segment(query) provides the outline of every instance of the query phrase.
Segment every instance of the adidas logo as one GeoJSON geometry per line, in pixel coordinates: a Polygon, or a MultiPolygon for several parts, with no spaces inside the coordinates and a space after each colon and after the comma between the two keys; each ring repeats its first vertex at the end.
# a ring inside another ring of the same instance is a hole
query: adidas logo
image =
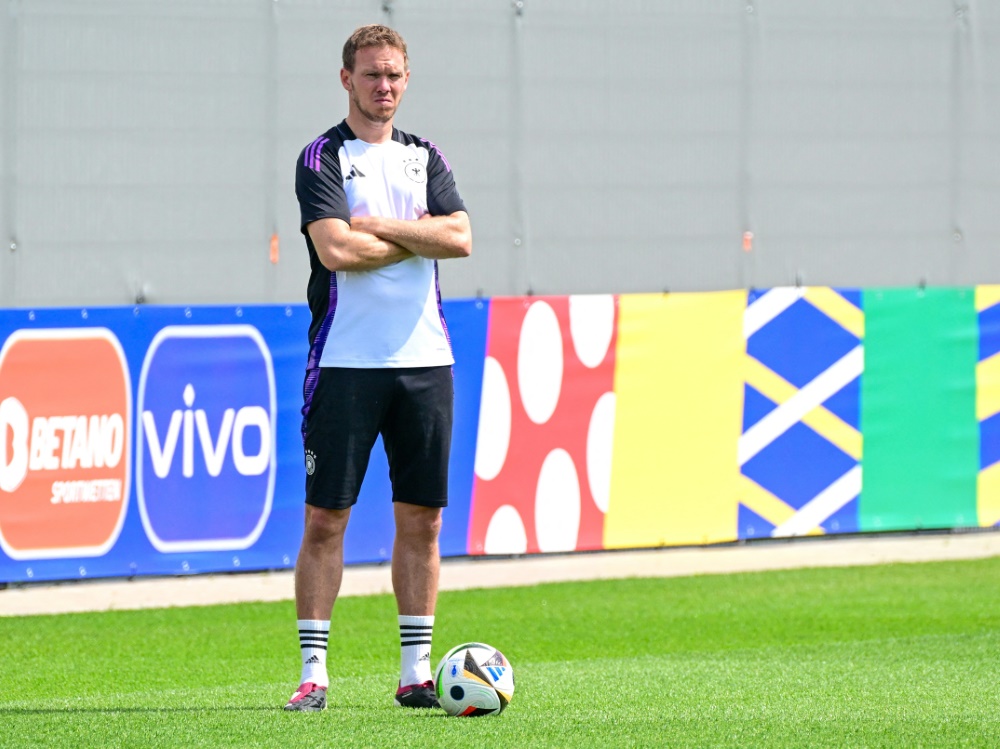
{"type": "Polygon", "coordinates": [[[304,663],[309,664],[320,663],[320,660],[317,655],[313,655],[304,663]]]}
{"type": "Polygon", "coordinates": [[[365,174],[359,170],[356,166],[352,165],[350,172],[347,177],[345,181],[349,181],[357,177],[361,178],[365,177],[365,174]]]}
{"type": "Polygon", "coordinates": [[[418,660],[418,662],[421,661],[430,661],[430,656],[429,652],[421,656],[418,660]]]}

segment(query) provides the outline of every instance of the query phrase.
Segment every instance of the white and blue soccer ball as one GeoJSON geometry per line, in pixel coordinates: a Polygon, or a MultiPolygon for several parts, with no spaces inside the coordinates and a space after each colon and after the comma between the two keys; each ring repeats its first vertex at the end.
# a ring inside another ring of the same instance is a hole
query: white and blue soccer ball
{"type": "Polygon", "coordinates": [[[499,650],[485,643],[472,642],[462,644],[450,649],[438,664],[435,674],[436,693],[441,707],[451,716],[476,716],[498,714],[504,710],[511,701],[514,691],[514,679],[513,670],[508,660],[499,650]]]}

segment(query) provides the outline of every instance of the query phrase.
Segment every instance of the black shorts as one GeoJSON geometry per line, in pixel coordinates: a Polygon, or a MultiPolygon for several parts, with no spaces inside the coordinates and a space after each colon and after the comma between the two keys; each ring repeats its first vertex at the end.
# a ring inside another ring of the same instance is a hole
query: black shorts
{"type": "Polygon", "coordinates": [[[454,388],[451,366],[434,367],[367,369],[321,367],[308,414],[303,425],[306,462],[306,503],[323,508],[342,509],[355,505],[368,466],[370,454],[378,435],[382,435],[388,461],[393,501],[432,507],[447,506],[448,469],[453,417],[454,388]]]}

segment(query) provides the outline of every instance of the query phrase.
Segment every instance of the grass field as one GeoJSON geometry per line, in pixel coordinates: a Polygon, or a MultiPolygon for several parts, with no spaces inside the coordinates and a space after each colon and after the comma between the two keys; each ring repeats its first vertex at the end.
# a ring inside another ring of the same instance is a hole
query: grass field
{"type": "Polygon", "coordinates": [[[278,747],[615,747],[1000,746],[1000,559],[975,561],[549,585],[441,594],[435,633],[434,660],[450,646],[466,640],[484,640],[502,649],[514,664],[518,691],[503,715],[476,719],[449,719],[439,711],[404,711],[391,706],[399,662],[395,610],[390,596],[346,598],[337,604],[331,641],[331,707],[322,714],[289,714],[279,709],[296,685],[299,665],[292,603],[242,605],[0,619],[0,746],[121,747],[271,746],[278,747]]]}

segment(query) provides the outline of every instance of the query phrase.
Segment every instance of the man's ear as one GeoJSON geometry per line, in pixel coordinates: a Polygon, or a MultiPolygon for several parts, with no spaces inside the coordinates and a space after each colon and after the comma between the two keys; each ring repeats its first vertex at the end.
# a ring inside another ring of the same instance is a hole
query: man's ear
{"type": "Polygon", "coordinates": [[[351,72],[343,68],[342,68],[340,72],[340,78],[342,86],[346,90],[350,92],[351,90],[350,76],[351,72]]]}

